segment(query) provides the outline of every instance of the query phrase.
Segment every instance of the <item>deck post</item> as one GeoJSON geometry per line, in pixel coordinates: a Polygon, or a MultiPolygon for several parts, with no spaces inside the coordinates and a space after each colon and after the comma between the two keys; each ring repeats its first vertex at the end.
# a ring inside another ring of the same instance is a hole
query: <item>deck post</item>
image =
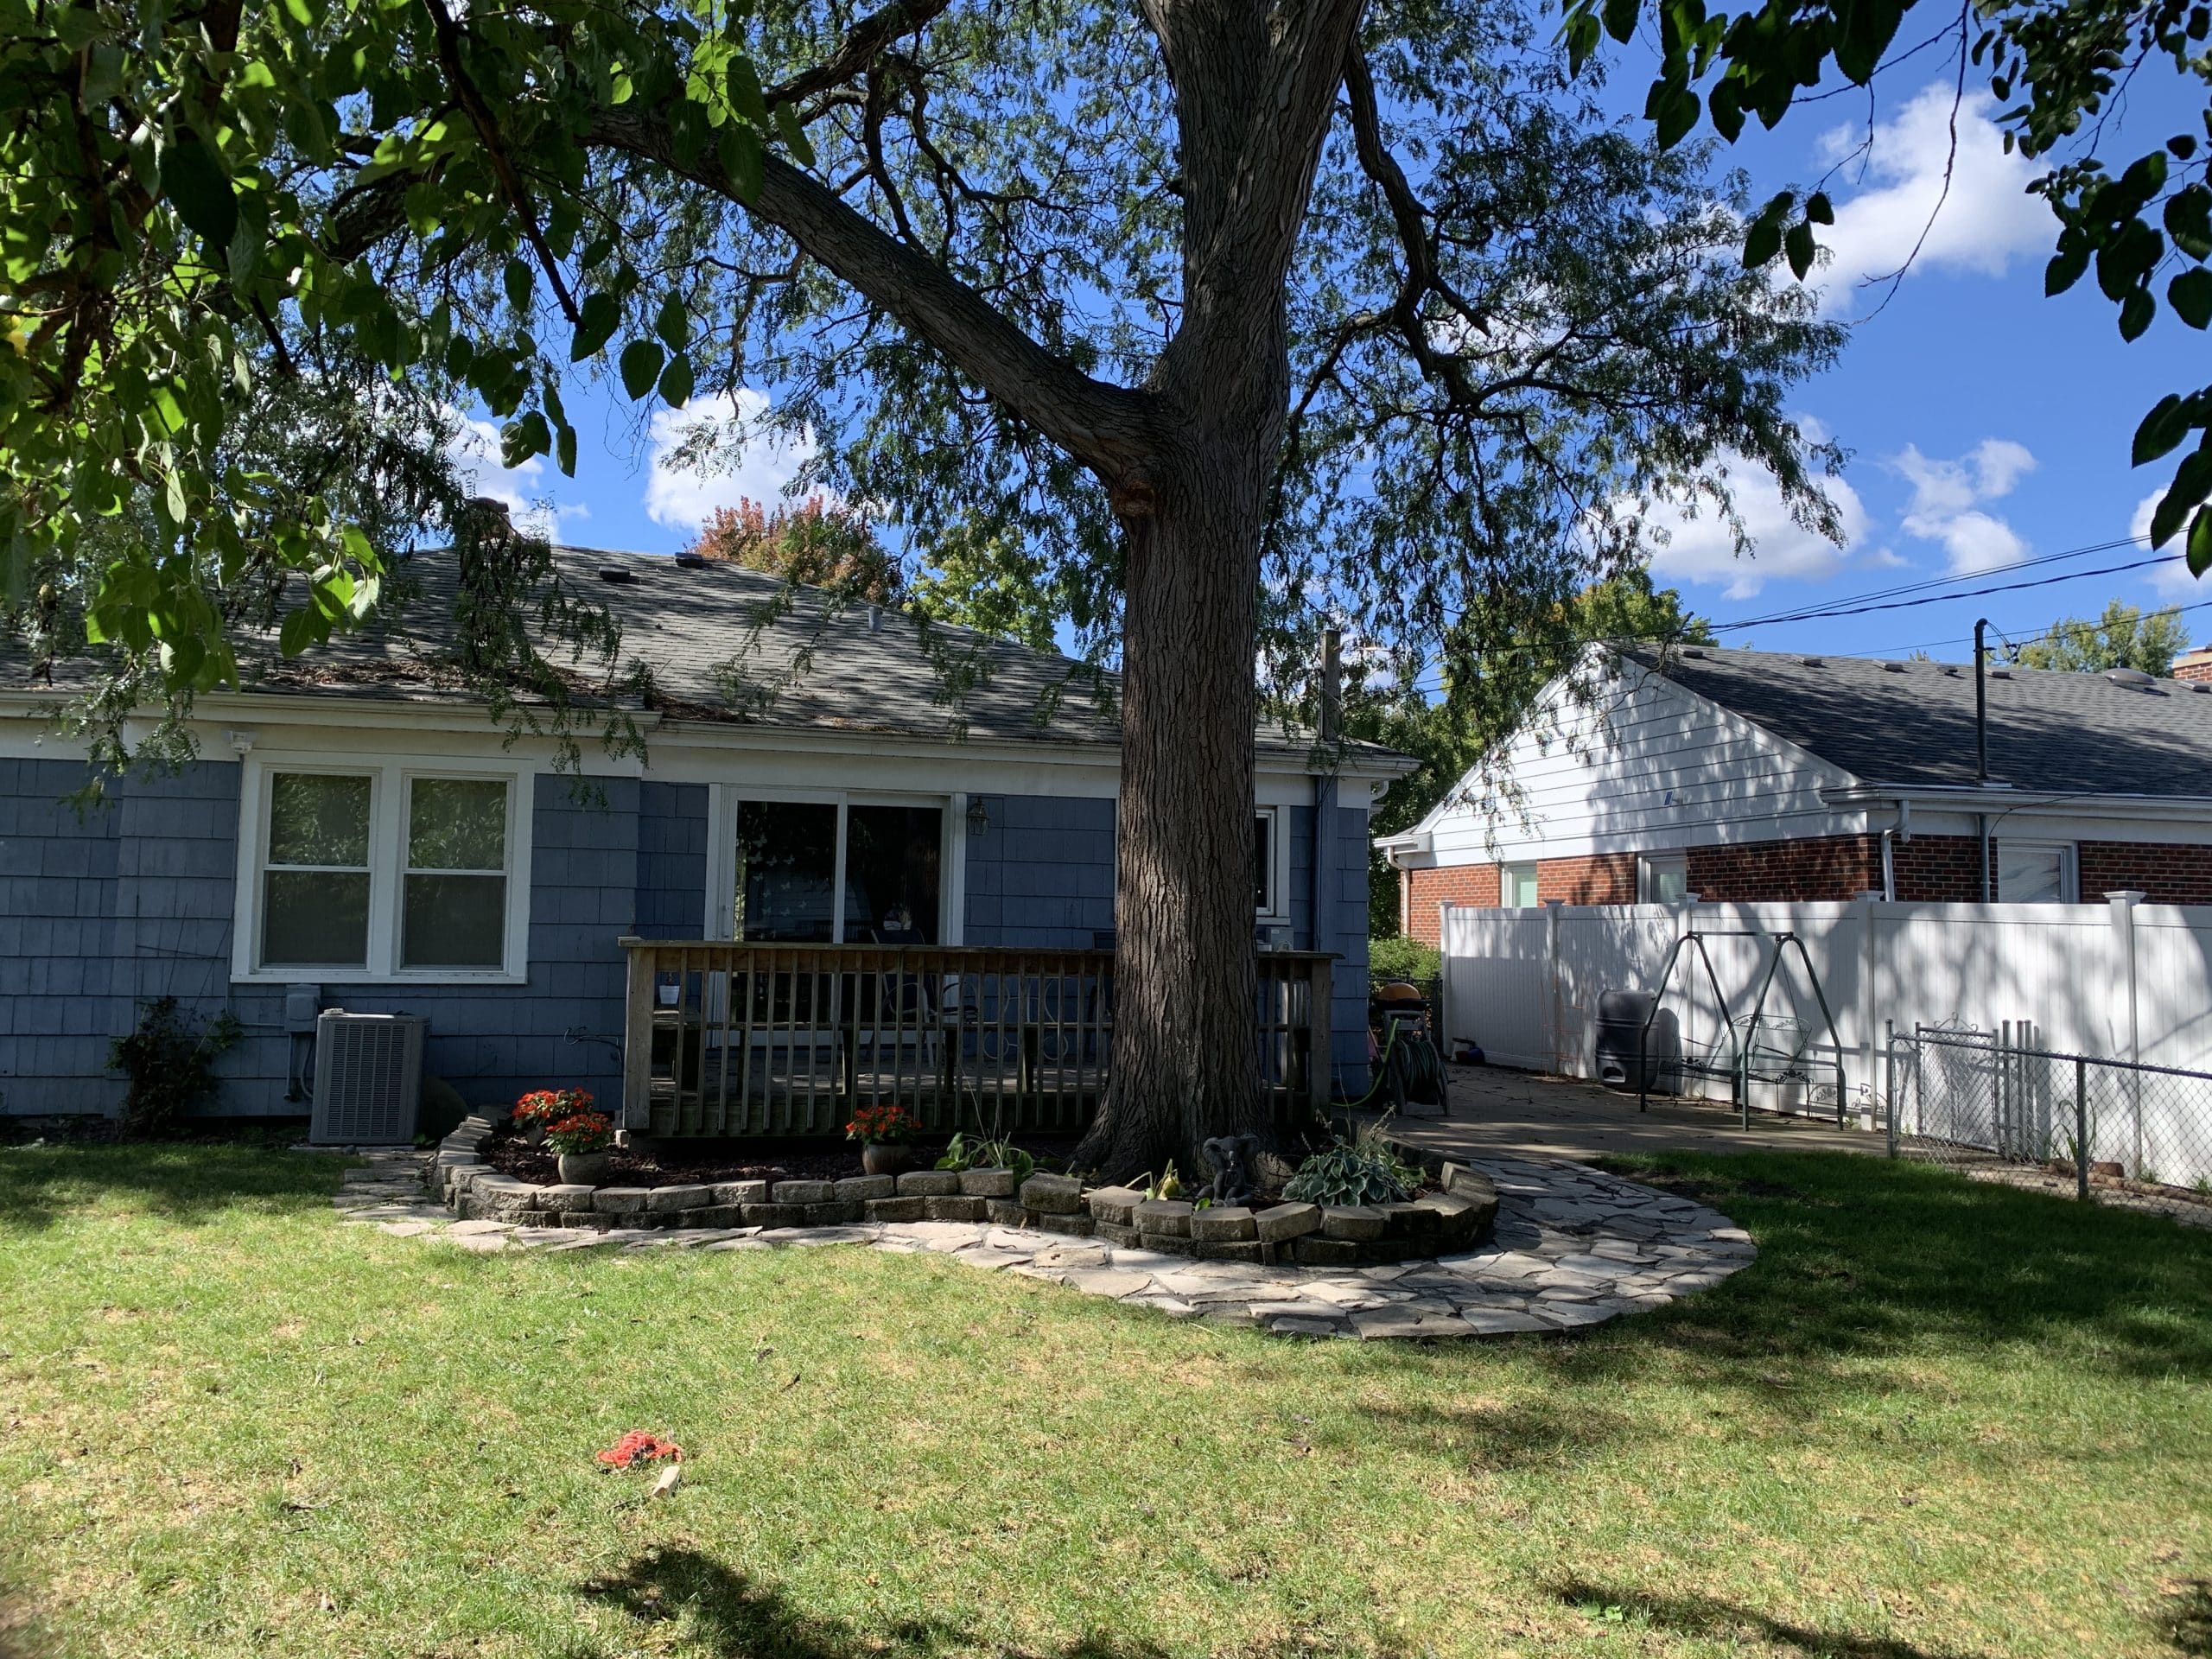
{"type": "Polygon", "coordinates": [[[654,1007],[655,955],[638,936],[623,936],[617,941],[627,956],[627,979],[623,1050],[623,1093],[620,1122],[624,1128],[634,1131],[649,1128],[652,1059],[652,1024],[654,1007]]]}

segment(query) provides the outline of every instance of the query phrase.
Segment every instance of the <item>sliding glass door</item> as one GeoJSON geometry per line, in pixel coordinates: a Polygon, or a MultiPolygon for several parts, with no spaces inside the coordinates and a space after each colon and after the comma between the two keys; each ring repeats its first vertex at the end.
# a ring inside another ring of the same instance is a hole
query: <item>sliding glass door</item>
{"type": "Polygon", "coordinates": [[[734,804],[735,865],[731,938],[757,942],[935,944],[944,938],[944,842],[945,812],[942,806],[740,798],[734,804]]]}

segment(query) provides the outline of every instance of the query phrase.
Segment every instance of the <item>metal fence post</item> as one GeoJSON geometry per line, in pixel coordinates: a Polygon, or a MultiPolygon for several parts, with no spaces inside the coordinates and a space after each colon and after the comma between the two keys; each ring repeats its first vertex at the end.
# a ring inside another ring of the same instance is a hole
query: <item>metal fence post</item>
{"type": "Polygon", "coordinates": [[[2087,1203],[2090,1198],[2089,1169],[2091,1149],[2089,1146],[2086,1101],[2086,1059],[2077,1055],[2075,1059],[2075,1181],[2077,1200],[2087,1203]]]}
{"type": "Polygon", "coordinates": [[[1898,1120],[1896,1095],[1896,1041],[1893,1020],[1885,1020],[1885,1103],[1888,1156],[1894,1160],[1899,1154],[1898,1120]]]}

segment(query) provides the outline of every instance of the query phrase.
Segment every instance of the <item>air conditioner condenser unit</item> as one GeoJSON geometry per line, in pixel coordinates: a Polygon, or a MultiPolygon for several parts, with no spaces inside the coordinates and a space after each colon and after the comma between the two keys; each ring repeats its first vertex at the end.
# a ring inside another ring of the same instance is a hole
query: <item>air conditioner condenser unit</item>
{"type": "Polygon", "coordinates": [[[406,1145],[414,1142],[419,1115],[425,1018],[406,1014],[364,1014],[328,1008],[316,1021],[316,1057],[309,1140],[315,1143],[338,1145],[406,1145]]]}

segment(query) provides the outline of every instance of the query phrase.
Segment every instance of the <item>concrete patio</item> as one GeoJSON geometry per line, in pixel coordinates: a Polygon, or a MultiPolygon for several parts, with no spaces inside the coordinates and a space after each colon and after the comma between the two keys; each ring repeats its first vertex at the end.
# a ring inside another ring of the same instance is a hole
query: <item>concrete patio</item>
{"type": "Polygon", "coordinates": [[[1638,1112],[1637,1097],[1583,1080],[1485,1066],[1447,1065],[1447,1116],[1435,1117],[1433,1108],[1415,1108],[1393,1126],[1401,1137],[1459,1160],[1519,1155],[1582,1160],[1610,1154],[1676,1151],[1838,1151],[1885,1155],[1885,1138],[1880,1132],[1838,1128],[1832,1120],[1755,1112],[1747,1129],[1727,1103],[1653,1096],[1648,1111],[1638,1112]]]}

